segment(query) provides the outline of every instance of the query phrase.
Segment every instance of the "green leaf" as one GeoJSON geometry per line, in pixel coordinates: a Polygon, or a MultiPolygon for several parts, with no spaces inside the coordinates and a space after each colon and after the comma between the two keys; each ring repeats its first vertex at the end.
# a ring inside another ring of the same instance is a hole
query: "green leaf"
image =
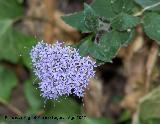
{"type": "Polygon", "coordinates": [[[113,9],[116,14],[118,14],[122,12],[128,13],[132,13],[134,8],[138,7],[137,6],[133,0],[111,0],[112,5],[111,3],[113,9]]]}
{"type": "Polygon", "coordinates": [[[0,36],[1,38],[4,34],[5,36],[5,34],[8,30],[12,24],[12,20],[8,19],[3,19],[5,20],[0,20],[0,27],[1,27],[0,32],[0,36]]]}
{"type": "Polygon", "coordinates": [[[44,104],[43,101],[44,100],[40,97],[40,93],[38,89],[36,89],[36,88],[33,84],[34,80],[33,82],[33,79],[30,79],[24,82],[24,94],[27,101],[29,105],[29,110],[27,111],[28,113],[31,112],[33,113],[31,114],[35,113],[41,109],[43,104],[44,104]]]}
{"type": "Polygon", "coordinates": [[[81,113],[81,106],[77,103],[76,102],[76,101],[68,97],[66,98],[63,97],[59,98],[60,99],[54,101],[52,100],[53,101],[48,101],[47,105],[46,103],[46,107],[45,114],[47,115],[62,116],[66,117],[67,116],[71,116],[80,115],[81,113]],[[50,109],[51,108],[53,109],[50,109]]]}
{"type": "Polygon", "coordinates": [[[84,20],[85,26],[88,30],[92,32],[96,32],[98,30],[99,26],[99,20],[94,11],[91,7],[92,6],[87,5],[89,4],[84,4],[84,16],[85,16],[84,20]]]}
{"type": "Polygon", "coordinates": [[[106,56],[106,52],[105,54],[106,51],[104,51],[104,48],[103,48],[98,44],[93,43],[92,45],[93,46],[89,48],[89,54],[94,58],[99,60],[104,61],[106,62],[107,60],[110,61],[112,60],[108,60],[106,56]]]}
{"type": "Polygon", "coordinates": [[[91,5],[91,6],[97,15],[105,18],[109,20],[115,16],[116,15],[114,11],[113,10],[112,5],[111,7],[112,3],[111,0],[94,0],[92,4],[91,5]]]}
{"type": "Polygon", "coordinates": [[[15,45],[13,46],[17,48],[18,58],[22,58],[22,63],[27,67],[31,69],[32,68],[31,63],[30,52],[32,47],[36,42],[35,43],[35,38],[34,38],[30,36],[28,36],[20,32],[14,31],[15,32],[11,35],[14,35],[14,39],[13,37],[15,44],[15,45]]]}
{"type": "Polygon", "coordinates": [[[17,0],[0,0],[0,19],[4,19],[13,18],[11,19],[21,16],[23,14],[23,10],[21,5],[19,4],[18,4],[17,0]]]}
{"type": "Polygon", "coordinates": [[[0,65],[0,99],[7,101],[9,101],[9,99],[11,95],[12,90],[17,84],[17,79],[15,73],[10,70],[0,65]]]}
{"type": "Polygon", "coordinates": [[[79,52],[81,56],[85,56],[88,55],[89,51],[89,48],[92,47],[92,43],[93,44],[91,40],[91,37],[88,37],[86,38],[81,41],[80,42],[79,47],[78,45],[79,52]]]}
{"type": "Polygon", "coordinates": [[[138,113],[140,121],[142,121],[142,123],[144,122],[148,122],[149,120],[153,120],[160,119],[160,87],[159,87],[155,89],[140,100],[140,102],[138,110],[139,111],[138,113]]]}
{"type": "Polygon", "coordinates": [[[160,19],[160,14],[152,12],[150,13],[145,14],[144,18],[143,19],[143,24],[145,33],[149,36],[148,37],[152,39],[153,40],[155,40],[159,45],[160,43],[160,23],[159,25],[160,19]]]}
{"type": "Polygon", "coordinates": [[[140,23],[140,18],[139,17],[135,17],[131,15],[129,15],[125,13],[122,13],[120,14],[112,21],[111,26],[116,29],[119,30],[123,30],[121,31],[129,29],[134,27],[140,23]]]}
{"type": "Polygon", "coordinates": [[[84,11],[79,12],[71,14],[64,16],[61,17],[64,22],[77,29],[83,32],[83,33],[88,32],[86,33],[90,32],[94,32],[96,29],[97,31],[98,25],[99,27],[98,23],[98,19],[94,12],[94,11],[89,5],[85,4],[84,5],[84,11]]]}
{"type": "Polygon", "coordinates": [[[131,40],[132,42],[132,39],[134,35],[134,31],[132,31],[128,33],[129,32],[123,32],[113,31],[108,33],[107,33],[103,35],[100,39],[99,44],[93,44],[91,48],[89,49],[89,53],[96,59],[107,62],[111,62],[111,61],[116,55],[120,47],[127,45],[131,40]]]}
{"type": "Polygon", "coordinates": [[[142,8],[146,9],[147,7],[147,10],[158,11],[160,11],[160,1],[158,0],[136,0],[134,1],[142,7],[142,8]]]}
{"type": "Polygon", "coordinates": [[[0,21],[0,26],[5,27],[1,29],[3,29],[2,31],[0,28],[0,35],[1,33],[0,38],[0,54],[1,52],[0,56],[0,60],[3,59],[10,60],[12,62],[17,62],[17,57],[18,59],[19,54],[16,53],[17,49],[16,51],[16,47],[13,46],[17,44],[15,43],[14,42],[14,37],[16,37],[12,34],[14,33],[10,27],[11,23],[10,25],[11,21],[9,20],[2,20],[4,21],[0,21]],[[7,47],[7,49],[3,49],[5,48],[7,47]]]}
{"type": "Polygon", "coordinates": [[[84,3],[84,15],[87,16],[90,14],[95,14],[95,13],[91,6],[86,3],[84,3]]]}
{"type": "Polygon", "coordinates": [[[33,43],[34,39],[33,38],[25,35],[21,33],[16,31],[11,27],[12,21],[8,19],[9,20],[0,20],[0,27],[3,27],[0,30],[0,60],[4,59],[5,60],[12,61],[10,62],[16,63],[18,62],[20,58],[24,58],[23,59],[24,64],[28,67],[30,67],[29,63],[30,64],[31,63],[30,60],[29,55],[29,51],[31,48],[34,42],[33,43]],[[8,47],[7,48],[7,49],[4,48],[8,47]]]}
{"type": "Polygon", "coordinates": [[[117,14],[121,13],[122,12],[124,3],[123,0],[113,0],[109,1],[111,2],[111,7],[112,7],[114,12],[117,14]]]}
{"type": "MultiPolygon", "coordinates": [[[[31,47],[34,43],[34,39],[31,37],[25,35],[21,33],[16,31],[10,27],[9,28],[8,23],[3,23],[6,24],[8,28],[5,28],[5,30],[0,30],[0,60],[5,59],[3,60],[7,60],[11,62],[16,63],[18,62],[21,57],[22,59],[22,60],[27,67],[30,67],[30,64],[29,51],[31,47]],[[4,48],[8,47],[7,48],[7,49],[4,48]]],[[[0,22],[2,22],[1,20],[0,22]]],[[[9,20],[8,22],[10,22],[9,20]]]]}
{"type": "Polygon", "coordinates": [[[78,12],[64,16],[61,17],[64,22],[69,25],[83,32],[91,32],[86,28],[84,18],[85,18],[84,13],[83,11],[79,12],[78,12]]]}

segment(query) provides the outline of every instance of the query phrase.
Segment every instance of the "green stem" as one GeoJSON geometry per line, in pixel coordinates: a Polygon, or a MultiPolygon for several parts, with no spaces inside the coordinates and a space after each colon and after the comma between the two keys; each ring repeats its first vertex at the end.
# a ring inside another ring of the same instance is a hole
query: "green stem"
{"type": "Polygon", "coordinates": [[[160,5],[160,2],[157,3],[149,6],[148,6],[143,9],[139,12],[135,13],[134,16],[141,16],[145,11],[160,5]]]}

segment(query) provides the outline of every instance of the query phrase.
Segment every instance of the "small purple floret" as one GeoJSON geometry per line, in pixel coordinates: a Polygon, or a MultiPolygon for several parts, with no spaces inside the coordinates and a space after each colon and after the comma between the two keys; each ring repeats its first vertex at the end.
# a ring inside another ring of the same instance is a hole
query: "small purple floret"
{"type": "Polygon", "coordinates": [[[62,47],[62,43],[59,43],[58,41],[54,44],[49,44],[45,43],[42,41],[43,42],[38,42],[38,44],[32,48],[30,55],[31,55],[32,62],[33,66],[33,70],[36,76],[38,76],[39,80],[41,81],[37,84],[39,84],[39,88],[41,92],[41,96],[47,100],[48,99],[56,99],[60,96],[65,95],[74,94],[79,97],[83,97],[84,95],[84,91],[86,87],[88,84],[89,79],[95,75],[94,67],[96,67],[96,63],[89,57],[81,57],[76,49],[69,46],[66,46],[62,47]]]}

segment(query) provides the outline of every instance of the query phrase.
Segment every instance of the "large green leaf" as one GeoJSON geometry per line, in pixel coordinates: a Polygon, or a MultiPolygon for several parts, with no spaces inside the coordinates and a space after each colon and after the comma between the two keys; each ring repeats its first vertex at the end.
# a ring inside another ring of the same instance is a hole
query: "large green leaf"
{"type": "Polygon", "coordinates": [[[156,11],[160,11],[160,1],[158,0],[135,0],[135,2],[139,4],[139,5],[145,9],[147,8],[149,10],[156,11]]]}
{"type": "Polygon", "coordinates": [[[83,32],[89,32],[89,31],[85,26],[84,15],[83,11],[79,12],[78,12],[64,16],[60,17],[62,18],[64,22],[73,27],[83,32]]]}
{"type": "Polygon", "coordinates": [[[0,28],[1,26],[0,31],[0,37],[1,37],[6,34],[6,33],[12,24],[12,20],[8,19],[3,19],[5,20],[0,20],[0,28]]]}
{"type": "Polygon", "coordinates": [[[134,1],[135,0],[111,0],[112,5],[111,3],[113,9],[116,14],[118,14],[122,12],[128,13],[132,13],[134,9],[134,8],[138,7],[137,6],[134,1]]]}
{"type": "Polygon", "coordinates": [[[75,28],[83,32],[95,32],[93,31],[97,30],[98,26],[98,19],[95,13],[94,14],[94,10],[89,6],[90,5],[84,4],[84,11],[79,12],[71,14],[64,16],[61,17],[65,23],[66,23],[75,28]]]}
{"type": "Polygon", "coordinates": [[[83,39],[82,38],[82,42],[81,40],[80,43],[76,45],[76,49],[78,49],[81,56],[93,55],[91,56],[97,59],[96,61],[96,65],[100,65],[104,64],[104,61],[101,61],[105,59],[102,57],[104,57],[103,53],[104,55],[104,51],[102,51],[98,44],[93,43],[92,38],[92,36],[88,36],[90,37],[87,37],[83,39]]]}
{"type": "Polygon", "coordinates": [[[15,73],[10,70],[0,65],[0,99],[7,101],[8,101],[11,95],[12,90],[17,84],[17,79],[15,73]]]}
{"type": "Polygon", "coordinates": [[[2,20],[4,21],[0,21],[0,25],[2,25],[2,29],[0,29],[0,60],[3,59],[8,60],[14,63],[17,63],[21,57],[22,59],[23,57],[23,62],[24,62],[26,66],[30,67],[29,63],[30,65],[29,51],[34,42],[33,43],[34,39],[33,38],[25,35],[21,33],[16,31],[10,26],[11,22],[10,20],[2,20]]]}
{"type": "Polygon", "coordinates": [[[131,15],[129,15],[125,13],[122,13],[120,14],[113,20],[111,24],[113,28],[117,29],[118,30],[127,30],[127,29],[135,27],[136,25],[140,23],[140,18],[139,17],[135,17],[131,15]]]}
{"type": "Polygon", "coordinates": [[[38,88],[33,85],[34,80],[36,79],[32,80],[34,79],[29,79],[31,80],[28,80],[24,82],[24,92],[25,98],[26,98],[29,105],[29,108],[27,112],[30,113],[30,112],[34,113],[39,111],[41,111],[39,110],[43,108],[43,103],[44,105],[43,100],[40,96],[40,93],[38,89],[35,88],[38,88]]]}
{"type": "MultiPolygon", "coordinates": [[[[31,68],[31,64],[30,51],[32,47],[36,42],[35,43],[35,38],[34,38],[30,36],[28,36],[20,32],[14,31],[13,29],[14,33],[13,32],[12,37],[14,34],[14,39],[13,37],[14,41],[13,42],[15,43],[13,47],[14,47],[18,48],[16,49],[18,54],[17,58],[18,58],[22,59],[22,63],[29,68],[31,68]]],[[[10,42],[12,42],[11,40],[10,42]]]]}
{"type": "Polygon", "coordinates": [[[112,5],[112,4],[111,0],[94,0],[92,4],[91,5],[91,6],[97,15],[103,17],[107,19],[111,19],[112,18],[116,15],[111,5],[112,5]]]}
{"type": "Polygon", "coordinates": [[[132,42],[132,39],[134,35],[134,31],[132,31],[128,33],[129,32],[123,32],[114,31],[107,33],[103,35],[100,39],[99,44],[93,44],[91,48],[90,46],[89,52],[91,55],[92,56],[97,59],[102,61],[109,62],[115,57],[117,53],[120,48],[121,47],[127,45],[131,40],[132,42]]]}
{"type": "Polygon", "coordinates": [[[145,32],[149,37],[150,38],[154,40],[159,44],[160,44],[160,23],[159,25],[160,19],[160,14],[152,12],[145,14],[144,18],[143,19],[144,30],[145,32]]]}
{"type": "Polygon", "coordinates": [[[0,60],[2,59],[11,60],[12,62],[16,62],[19,55],[20,54],[15,52],[18,50],[16,50],[17,48],[13,46],[17,44],[15,43],[14,42],[14,37],[13,33],[14,33],[11,28],[11,25],[12,21],[10,20],[0,20],[0,26],[2,26],[2,29],[0,29],[0,54],[1,52],[0,56],[0,60]]]}
{"type": "Polygon", "coordinates": [[[23,10],[21,5],[16,1],[18,0],[0,0],[0,19],[13,18],[11,19],[16,18],[22,15],[23,14],[23,10]]]}
{"type": "Polygon", "coordinates": [[[100,38],[99,43],[95,43],[92,41],[92,37],[89,37],[82,40],[80,44],[79,44],[77,48],[78,48],[81,55],[84,56],[88,55],[88,54],[92,56],[92,57],[96,59],[101,63],[102,61],[106,62],[110,62],[116,55],[120,47],[121,47],[128,44],[132,39],[134,35],[134,30],[130,31],[132,32],[125,32],[113,31],[105,34],[100,38]]]}
{"type": "MultiPolygon", "coordinates": [[[[139,110],[139,118],[142,123],[145,122],[147,122],[146,124],[150,124],[148,122],[151,121],[149,122],[153,121],[160,120],[160,87],[159,87],[155,89],[147,95],[140,100],[139,108],[138,112],[139,110]]],[[[152,123],[155,124],[157,123],[152,123]]]]}

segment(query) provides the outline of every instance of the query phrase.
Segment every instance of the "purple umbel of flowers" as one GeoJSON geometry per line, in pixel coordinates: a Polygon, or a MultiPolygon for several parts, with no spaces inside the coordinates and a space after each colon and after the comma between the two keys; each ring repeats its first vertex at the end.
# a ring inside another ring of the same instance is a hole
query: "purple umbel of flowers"
{"type": "Polygon", "coordinates": [[[69,46],[62,46],[62,43],[59,43],[58,41],[54,44],[49,44],[45,43],[42,41],[43,42],[38,42],[38,44],[32,48],[30,55],[31,55],[32,62],[33,66],[33,70],[36,76],[38,76],[39,80],[39,88],[41,92],[41,96],[47,100],[48,99],[56,99],[60,96],[65,95],[74,94],[79,97],[83,97],[85,88],[88,84],[89,79],[95,75],[94,67],[96,67],[96,63],[89,57],[81,57],[76,49],[69,46]]]}

